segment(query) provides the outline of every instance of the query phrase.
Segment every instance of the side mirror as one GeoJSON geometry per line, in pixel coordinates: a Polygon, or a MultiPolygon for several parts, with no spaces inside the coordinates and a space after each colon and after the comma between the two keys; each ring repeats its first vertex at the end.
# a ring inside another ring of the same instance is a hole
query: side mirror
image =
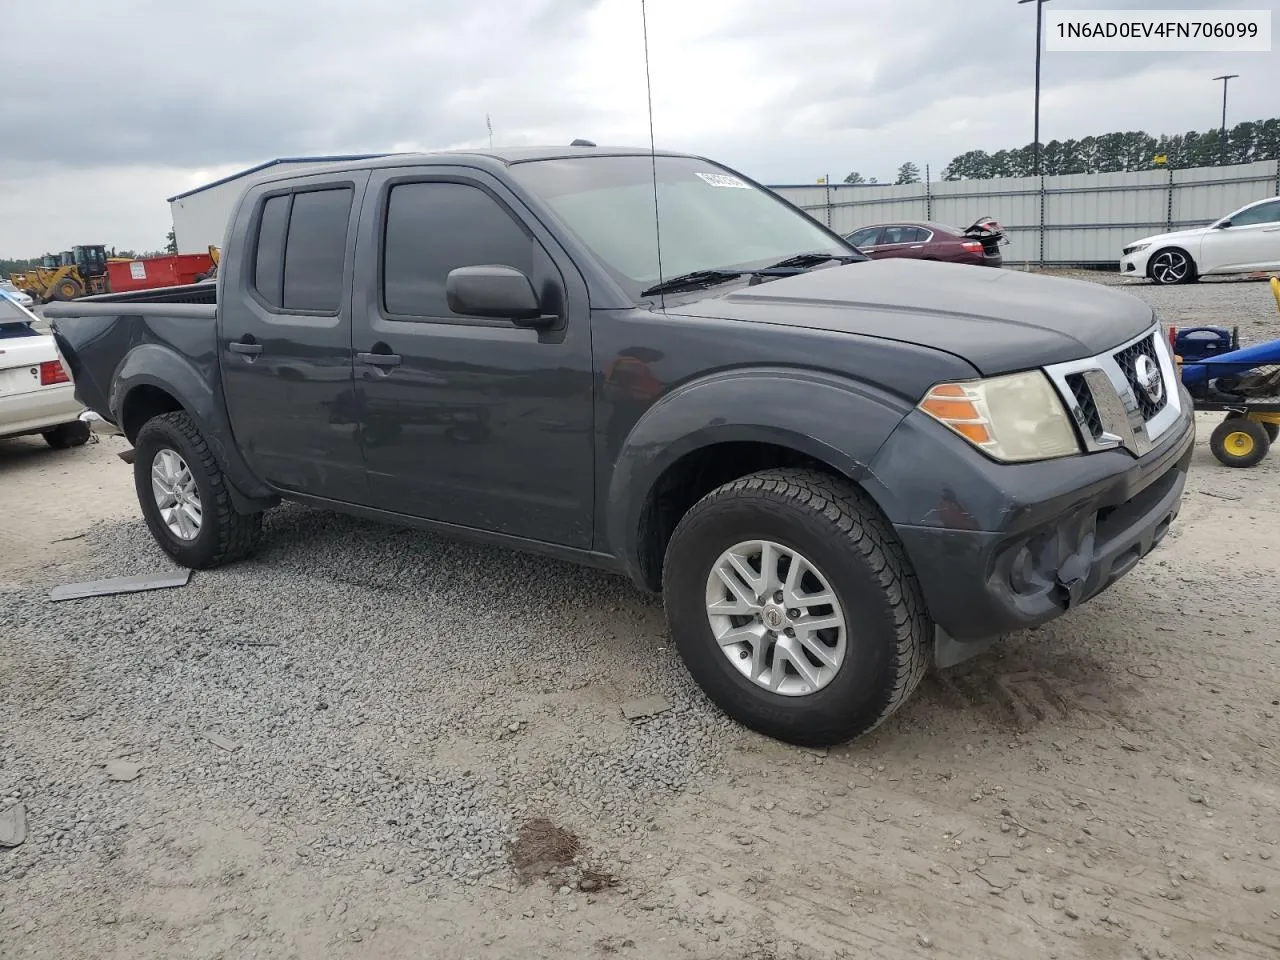
{"type": "Polygon", "coordinates": [[[555,316],[544,316],[531,280],[520,270],[504,265],[478,265],[457,268],[450,271],[446,279],[446,296],[449,309],[460,315],[509,320],[520,327],[547,327],[556,320],[555,316]]]}
{"type": "Polygon", "coordinates": [[[1214,229],[1224,229],[1229,227],[1232,225],[1232,221],[1229,219],[1224,219],[1214,224],[1214,229]]]}

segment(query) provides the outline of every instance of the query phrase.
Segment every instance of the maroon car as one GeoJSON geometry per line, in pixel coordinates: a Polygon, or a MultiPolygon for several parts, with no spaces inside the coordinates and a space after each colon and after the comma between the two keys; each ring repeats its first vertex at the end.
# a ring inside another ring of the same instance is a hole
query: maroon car
{"type": "Polygon", "coordinates": [[[901,257],[966,264],[1000,267],[1003,261],[1000,246],[1005,235],[999,223],[985,216],[964,230],[934,222],[898,222],[867,226],[847,235],[845,239],[873,259],[901,257]]]}

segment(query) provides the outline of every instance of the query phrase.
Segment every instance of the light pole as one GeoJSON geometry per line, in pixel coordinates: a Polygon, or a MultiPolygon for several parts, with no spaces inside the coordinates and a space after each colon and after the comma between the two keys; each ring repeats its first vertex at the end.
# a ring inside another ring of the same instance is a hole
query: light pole
{"type": "Polygon", "coordinates": [[[1032,2],[1036,2],[1036,44],[1035,67],[1034,122],[1034,140],[1033,144],[1034,166],[1034,175],[1039,177],[1041,165],[1041,149],[1039,129],[1040,111],[1040,92],[1041,58],[1043,19],[1042,10],[1043,4],[1049,0],[1018,0],[1019,5],[1032,2]]]}
{"type": "Polygon", "coordinates": [[[1228,83],[1230,79],[1239,77],[1239,75],[1230,74],[1232,75],[1223,75],[1213,78],[1215,81],[1220,80],[1223,82],[1223,96],[1222,115],[1220,131],[1220,165],[1225,165],[1227,140],[1226,139],[1226,121],[1227,93],[1228,83]]]}

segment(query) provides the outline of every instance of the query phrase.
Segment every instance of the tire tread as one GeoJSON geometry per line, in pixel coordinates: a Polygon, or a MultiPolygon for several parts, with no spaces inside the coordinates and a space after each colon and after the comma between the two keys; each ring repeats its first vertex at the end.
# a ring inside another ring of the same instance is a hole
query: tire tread
{"type": "Polygon", "coordinates": [[[800,468],[773,468],[748,475],[713,490],[685,514],[672,536],[673,543],[692,517],[727,500],[790,500],[828,523],[866,563],[882,591],[895,629],[893,680],[880,707],[851,733],[851,738],[868,733],[880,726],[912,696],[928,669],[932,632],[918,581],[899,539],[877,508],[862,491],[847,480],[816,470],[800,468]]]}
{"type": "MultiPolygon", "coordinates": [[[[179,434],[189,445],[213,492],[211,509],[206,508],[206,522],[212,521],[218,536],[214,550],[197,565],[201,569],[211,569],[244,559],[254,550],[260,537],[262,522],[262,514],[242,514],[234,508],[224,475],[211,449],[189,414],[182,410],[158,416],[147,422],[139,432],[139,440],[154,425],[162,425],[179,434]]],[[[150,469],[144,465],[137,469],[150,469]]]]}

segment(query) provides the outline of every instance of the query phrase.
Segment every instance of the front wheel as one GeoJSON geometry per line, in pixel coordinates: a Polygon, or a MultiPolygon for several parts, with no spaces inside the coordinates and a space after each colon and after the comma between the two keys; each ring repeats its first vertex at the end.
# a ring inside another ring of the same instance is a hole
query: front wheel
{"type": "Polygon", "coordinates": [[[1194,282],[1197,277],[1196,265],[1188,253],[1178,248],[1168,248],[1160,251],[1152,257],[1148,271],[1150,278],[1156,283],[1162,285],[1170,285],[1194,282]]]}
{"type": "Polygon", "coordinates": [[[233,507],[222,470],[192,419],[184,412],[174,412],[151,419],[139,431],[134,446],[134,472],[136,493],[148,527],[160,547],[180,565],[197,569],[213,568],[246,557],[256,545],[261,529],[261,514],[240,514],[233,507]]]}
{"type": "Polygon", "coordinates": [[[74,280],[70,278],[64,278],[57,283],[54,288],[52,299],[59,301],[70,301],[75,299],[80,296],[81,292],[79,284],[74,280]]]}
{"type": "Polygon", "coordinates": [[[925,674],[932,631],[916,579],[893,531],[864,494],[845,481],[816,471],[787,469],[760,472],[722,486],[699,501],[681,520],[668,545],[664,574],[665,605],[673,640],[691,674],[714,703],[736,720],[761,733],[801,746],[824,746],[846,741],[876,728],[905,702],[925,674]]]}

